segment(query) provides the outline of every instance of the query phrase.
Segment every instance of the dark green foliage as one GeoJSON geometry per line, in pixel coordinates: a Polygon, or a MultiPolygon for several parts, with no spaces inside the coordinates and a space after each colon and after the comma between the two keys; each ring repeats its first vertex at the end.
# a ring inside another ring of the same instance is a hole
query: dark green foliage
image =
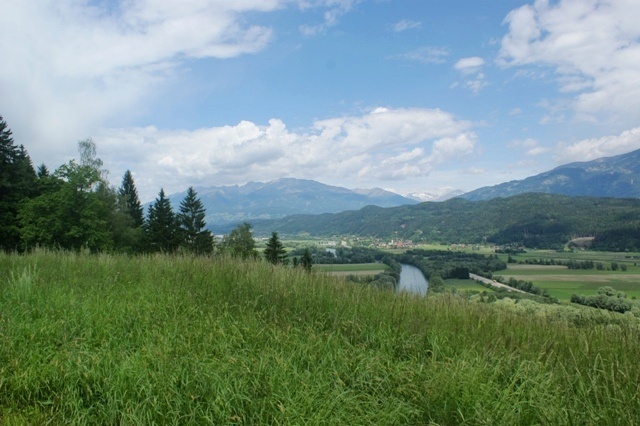
{"type": "Polygon", "coordinates": [[[145,224],[148,242],[149,251],[169,253],[174,252],[177,248],[179,243],[178,234],[178,224],[170,202],[166,197],[163,189],[161,189],[159,195],[149,207],[147,219],[145,224]]]}
{"type": "Polygon", "coordinates": [[[397,261],[415,266],[431,281],[431,275],[437,275],[444,279],[454,278],[461,279],[469,279],[469,272],[484,276],[491,277],[491,272],[506,269],[506,263],[495,256],[487,256],[478,254],[437,250],[425,250],[415,249],[395,256],[397,261]]]}
{"type": "Polygon", "coordinates": [[[92,251],[110,250],[113,246],[110,219],[116,199],[103,177],[103,172],[99,168],[102,162],[95,157],[95,146],[88,140],[79,143],[79,149],[82,160],[81,165],[72,160],[67,164],[60,166],[51,177],[43,173],[39,181],[39,186],[42,193],[36,197],[25,201],[20,205],[19,218],[21,225],[21,237],[24,248],[31,248],[37,245],[49,247],[77,250],[84,247],[92,251]]]}
{"type": "MultiPolygon", "coordinates": [[[[316,264],[351,264],[372,263],[377,261],[381,261],[385,255],[381,250],[362,247],[352,247],[348,248],[344,247],[340,247],[335,250],[335,254],[325,249],[314,246],[306,248],[306,249],[310,250],[316,264]]],[[[305,249],[302,247],[291,252],[291,256],[301,256],[305,249]]]]}
{"type": "Polygon", "coordinates": [[[180,236],[182,247],[189,252],[201,255],[209,254],[213,252],[213,236],[209,230],[205,229],[206,224],[205,219],[205,210],[201,201],[197,196],[197,192],[191,187],[188,188],[187,194],[181,203],[178,215],[178,221],[180,229],[180,236]]]}
{"type": "Polygon", "coordinates": [[[17,217],[19,202],[34,195],[36,188],[36,175],[29,156],[22,145],[15,145],[12,137],[12,133],[4,119],[0,115],[0,250],[15,250],[20,248],[20,234],[19,221],[17,217]]]}
{"type": "Polygon", "coordinates": [[[242,223],[244,224],[239,225],[227,235],[223,239],[220,245],[220,249],[234,257],[238,257],[243,259],[254,258],[258,258],[258,253],[255,247],[255,241],[252,234],[252,225],[246,222],[242,223]]]}
{"type": "Polygon", "coordinates": [[[313,259],[309,250],[310,249],[305,249],[299,262],[300,266],[302,266],[307,272],[311,272],[311,271],[313,264],[313,259]]]}
{"type": "Polygon", "coordinates": [[[277,232],[273,232],[272,235],[268,241],[264,253],[265,259],[269,262],[275,265],[278,264],[287,264],[287,254],[283,244],[280,240],[277,232]]]}
{"type": "Polygon", "coordinates": [[[144,223],[144,213],[131,172],[127,170],[124,175],[121,187],[118,190],[120,209],[127,214],[131,221],[132,227],[137,228],[142,227],[144,223]]]}
{"type": "Polygon", "coordinates": [[[305,232],[315,236],[352,235],[447,243],[481,243],[485,241],[520,246],[557,249],[576,236],[599,235],[610,229],[640,229],[640,199],[618,199],[583,197],[573,197],[545,194],[524,194],[508,198],[474,202],[458,199],[454,199],[443,202],[427,202],[416,205],[385,208],[370,206],[357,211],[349,211],[336,214],[290,216],[285,220],[263,222],[257,225],[256,232],[263,233],[274,229],[281,234],[294,234],[305,232]]]}
{"type": "Polygon", "coordinates": [[[600,287],[597,295],[589,296],[574,294],[571,297],[571,302],[583,305],[611,311],[623,313],[632,309],[632,305],[624,293],[615,291],[612,287],[606,286],[604,287],[600,287]]]}
{"type": "Polygon", "coordinates": [[[595,236],[592,242],[591,247],[592,249],[602,251],[640,251],[640,227],[636,226],[637,227],[629,227],[605,230],[595,236]]]}

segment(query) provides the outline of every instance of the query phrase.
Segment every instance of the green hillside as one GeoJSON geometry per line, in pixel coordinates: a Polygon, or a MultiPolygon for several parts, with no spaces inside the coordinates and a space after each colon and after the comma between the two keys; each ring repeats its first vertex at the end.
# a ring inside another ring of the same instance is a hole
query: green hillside
{"type": "Polygon", "coordinates": [[[503,299],[497,301],[446,294],[415,297],[347,283],[327,275],[277,267],[263,262],[237,262],[221,257],[123,256],[38,253],[23,256],[0,254],[0,360],[0,424],[122,424],[307,425],[412,424],[469,425],[488,424],[515,425],[554,424],[607,425],[636,424],[640,421],[638,325],[633,317],[591,309],[503,299]]]}
{"type": "MultiPolygon", "coordinates": [[[[475,243],[486,241],[498,244],[523,244],[528,247],[551,248],[560,246],[577,236],[595,236],[597,244],[599,238],[615,238],[614,230],[631,230],[640,228],[640,199],[627,199],[584,197],[572,197],[548,194],[521,194],[513,197],[474,202],[461,199],[454,199],[443,202],[431,202],[391,208],[367,207],[357,211],[349,211],[336,214],[290,216],[281,220],[256,223],[255,228],[259,234],[274,231],[284,234],[308,233],[315,236],[342,235],[355,235],[388,238],[396,237],[413,240],[446,243],[475,243]]],[[[631,247],[639,243],[634,238],[624,243],[631,247]]]]}

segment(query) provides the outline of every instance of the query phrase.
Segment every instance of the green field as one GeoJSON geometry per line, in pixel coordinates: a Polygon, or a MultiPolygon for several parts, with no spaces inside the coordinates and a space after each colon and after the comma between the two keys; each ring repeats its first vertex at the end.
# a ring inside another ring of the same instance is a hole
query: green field
{"type": "Polygon", "coordinates": [[[258,262],[243,262],[223,257],[205,258],[158,256],[137,257],[39,252],[24,256],[0,254],[0,424],[310,424],[530,425],[535,424],[631,425],[640,423],[640,344],[640,327],[635,317],[590,309],[505,299],[490,303],[445,292],[421,297],[347,283],[332,276],[258,262]]]}
{"type": "Polygon", "coordinates": [[[493,291],[479,284],[473,280],[467,279],[469,280],[457,279],[446,279],[445,282],[445,288],[453,288],[459,291],[493,291]]]}
{"type": "Polygon", "coordinates": [[[553,296],[561,300],[568,301],[572,294],[594,295],[600,287],[609,286],[618,291],[626,293],[628,297],[640,297],[640,274],[637,269],[632,267],[627,272],[615,271],[581,270],[571,270],[561,266],[521,265],[509,264],[507,270],[498,271],[493,275],[499,275],[507,279],[511,277],[532,282],[536,286],[547,290],[553,296]]]}
{"type": "Polygon", "coordinates": [[[387,265],[380,263],[365,263],[363,264],[317,264],[313,266],[313,269],[319,272],[326,272],[335,275],[375,275],[388,269],[387,265]]]}

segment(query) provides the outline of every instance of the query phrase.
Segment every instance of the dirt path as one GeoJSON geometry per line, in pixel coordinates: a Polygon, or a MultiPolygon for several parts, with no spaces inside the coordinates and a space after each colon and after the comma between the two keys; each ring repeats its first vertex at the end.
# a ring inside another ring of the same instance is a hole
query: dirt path
{"type": "Polygon", "coordinates": [[[489,285],[493,287],[506,289],[507,291],[511,291],[523,293],[527,293],[523,291],[509,286],[490,279],[485,278],[475,274],[470,274],[470,278],[474,280],[482,282],[489,285]]]}

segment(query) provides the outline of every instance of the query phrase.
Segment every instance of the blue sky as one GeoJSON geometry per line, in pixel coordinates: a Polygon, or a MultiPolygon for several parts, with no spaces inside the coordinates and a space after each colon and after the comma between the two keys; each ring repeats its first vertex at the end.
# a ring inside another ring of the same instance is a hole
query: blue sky
{"type": "Polygon", "coordinates": [[[381,187],[401,193],[467,190],[530,176],[561,164],[623,153],[640,147],[640,4],[637,0],[559,0],[555,1],[475,0],[126,0],[10,0],[0,17],[0,45],[4,59],[0,72],[0,113],[12,128],[16,142],[24,144],[37,165],[44,161],[52,170],[76,155],[76,142],[91,136],[109,172],[111,184],[118,186],[125,170],[131,169],[144,202],[153,198],[162,186],[169,194],[193,186],[220,186],[287,177],[306,178],[351,188],[381,187]]]}

